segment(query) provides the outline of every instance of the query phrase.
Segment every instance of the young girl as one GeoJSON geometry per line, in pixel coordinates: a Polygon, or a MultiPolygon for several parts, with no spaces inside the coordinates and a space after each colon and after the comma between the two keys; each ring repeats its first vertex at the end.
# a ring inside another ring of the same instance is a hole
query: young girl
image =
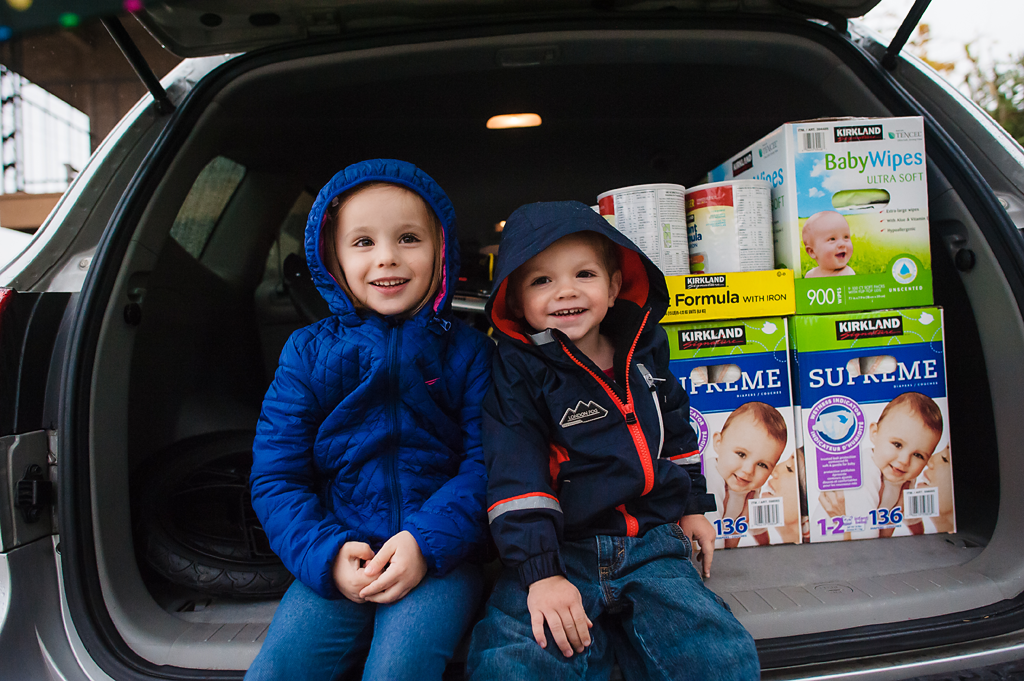
{"type": "Polygon", "coordinates": [[[489,386],[492,342],[450,316],[450,300],[459,269],[454,210],[447,196],[431,178],[410,163],[376,159],[347,167],[322,189],[310,213],[304,241],[309,270],[334,315],[292,334],[282,353],[279,368],[265,399],[255,438],[251,484],[253,505],[274,550],[297,579],[281,601],[261,650],[245,679],[335,679],[354,673],[365,657],[364,679],[438,679],[478,608],[482,580],[474,561],[486,540],[485,472],[480,439],[480,405],[489,386]]]}

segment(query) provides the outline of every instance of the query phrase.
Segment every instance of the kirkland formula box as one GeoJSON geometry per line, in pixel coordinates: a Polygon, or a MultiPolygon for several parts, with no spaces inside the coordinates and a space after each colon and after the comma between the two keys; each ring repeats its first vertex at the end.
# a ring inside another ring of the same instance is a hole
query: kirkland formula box
{"type": "Polygon", "coordinates": [[[748,320],[681,324],[665,327],[670,340],[671,369],[689,395],[691,424],[697,436],[709,493],[714,494],[718,511],[706,514],[718,532],[717,548],[800,542],[799,484],[796,467],[793,405],[791,393],[787,323],[781,316],[748,320]]]}
{"type": "Polygon", "coordinates": [[[667,276],[666,280],[669,296],[669,305],[661,324],[723,319],[740,319],[773,316],[786,316],[794,314],[796,307],[795,300],[793,270],[772,269],[761,271],[667,276]]]}
{"type": "Polygon", "coordinates": [[[795,348],[799,424],[802,434],[810,542],[821,542],[955,531],[941,307],[828,315],[798,316],[790,319],[795,348]]]}
{"type": "Polygon", "coordinates": [[[923,124],[921,117],[818,120],[785,124],[707,174],[710,182],[734,179],[761,179],[772,183],[772,212],[775,267],[794,269],[798,314],[867,310],[928,305],[933,304],[929,240],[928,205],[923,124]]]}

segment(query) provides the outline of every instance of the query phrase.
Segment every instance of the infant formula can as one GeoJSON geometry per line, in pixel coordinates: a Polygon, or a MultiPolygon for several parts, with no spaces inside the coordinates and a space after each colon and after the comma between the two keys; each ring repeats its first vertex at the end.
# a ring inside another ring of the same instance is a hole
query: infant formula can
{"type": "Polygon", "coordinates": [[[687,225],[690,271],[696,273],[748,272],[774,269],[771,197],[771,185],[768,181],[750,180],[732,180],[695,186],[686,191],[687,225]]]}
{"type": "Polygon", "coordinates": [[[598,196],[599,213],[629,239],[668,276],[688,274],[690,260],[686,232],[685,186],[673,184],[648,184],[620,188],[605,192],[598,196]]]}

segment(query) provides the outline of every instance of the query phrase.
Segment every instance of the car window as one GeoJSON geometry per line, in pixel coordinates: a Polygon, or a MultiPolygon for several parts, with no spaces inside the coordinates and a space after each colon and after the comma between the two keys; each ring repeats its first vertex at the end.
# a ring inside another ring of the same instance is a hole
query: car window
{"type": "Polygon", "coordinates": [[[263,282],[273,282],[283,287],[284,281],[284,264],[289,255],[293,254],[304,260],[304,234],[307,218],[316,197],[304,190],[298,197],[283,222],[268,255],[264,273],[263,282]]]}
{"type": "Polygon", "coordinates": [[[225,208],[245,175],[245,168],[239,164],[224,157],[218,156],[208,163],[197,177],[178,213],[169,234],[195,258],[199,258],[225,208]]]}

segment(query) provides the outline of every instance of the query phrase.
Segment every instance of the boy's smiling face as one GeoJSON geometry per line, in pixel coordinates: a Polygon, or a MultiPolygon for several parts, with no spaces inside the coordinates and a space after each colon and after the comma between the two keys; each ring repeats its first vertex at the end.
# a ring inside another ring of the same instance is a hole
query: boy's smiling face
{"type": "Polygon", "coordinates": [[[917,412],[904,404],[886,414],[884,419],[870,426],[869,436],[873,446],[872,459],[886,480],[897,483],[907,482],[918,477],[927,464],[933,453],[941,435],[928,427],[917,412]]]}
{"type": "Polygon", "coordinates": [[[599,327],[609,309],[614,303],[621,285],[621,273],[617,271],[609,275],[603,254],[587,238],[572,234],[562,238],[522,265],[515,274],[515,290],[510,300],[512,311],[523,318],[534,330],[559,329],[581,349],[593,343],[599,334],[599,327]]]}
{"type": "Polygon", "coordinates": [[[853,246],[851,238],[849,225],[843,216],[833,211],[824,211],[813,216],[805,223],[802,235],[807,253],[822,270],[835,271],[843,270],[849,262],[852,255],[853,246]]]}
{"type": "Polygon", "coordinates": [[[713,444],[717,457],[716,468],[729,489],[739,492],[750,492],[762,487],[774,469],[785,447],[785,442],[779,442],[769,435],[765,427],[752,415],[748,413],[734,419],[725,430],[714,435],[713,444]]]}

